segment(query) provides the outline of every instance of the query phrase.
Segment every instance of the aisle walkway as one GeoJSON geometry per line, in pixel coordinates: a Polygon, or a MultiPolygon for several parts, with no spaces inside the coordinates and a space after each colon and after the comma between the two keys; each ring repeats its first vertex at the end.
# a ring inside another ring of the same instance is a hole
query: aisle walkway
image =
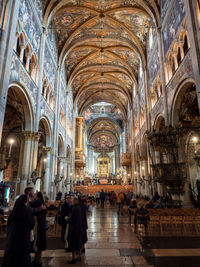
{"type": "MultiPolygon", "coordinates": [[[[70,266],[77,266],[102,267],[106,266],[111,267],[123,266],[150,267],[154,266],[157,267],[200,267],[200,237],[146,237],[137,237],[133,232],[130,226],[128,216],[119,217],[116,212],[116,208],[107,207],[103,209],[93,207],[91,213],[88,217],[88,236],[89,240],[87,244],[86,254],[82,256],[82,262],[70,266]]],[[[54,237],[48,237],[48,250],[43,253],[43,267],[68,267],[67,260],[71,258],[71,253],[65,253],[62,243],[58,234],[54,237]]],[[[3,254],[3,249],[5,242],[5,238],[1,234],[0,241],[0,267],[3,254]]]]}

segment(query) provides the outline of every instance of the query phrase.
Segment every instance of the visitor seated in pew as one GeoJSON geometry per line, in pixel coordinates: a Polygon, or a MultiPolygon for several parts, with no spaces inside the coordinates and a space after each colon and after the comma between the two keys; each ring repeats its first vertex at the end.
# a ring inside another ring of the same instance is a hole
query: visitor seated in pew
{"type": "Polygon", "coordinates": [[[146,204],[145,208],[149,209],[153,209],[155,205],[153,201],[152,200],[148,200],[150,201],[146,204]]]}
{"type": "Polygon", "coordinates": [[[161,208],[165,208],[165,206],[166,206],[164,201],[161,197],[160,200],[160,202],[155,205],[154,208],[154,209],[159,208],[157,209],[161,208]]]}
{"type": "Polygon", "coordinates": [[[138,224],[143,224],[145,228],[145,233],[147,233],[147,226],[149,218],[148,213],[148,209],[147,211],[144,207],[144,203],[139,203],[139,207],[137,210],[136,209],[134,222],[135,226],[135,233],[137,233],[138,224]]]}

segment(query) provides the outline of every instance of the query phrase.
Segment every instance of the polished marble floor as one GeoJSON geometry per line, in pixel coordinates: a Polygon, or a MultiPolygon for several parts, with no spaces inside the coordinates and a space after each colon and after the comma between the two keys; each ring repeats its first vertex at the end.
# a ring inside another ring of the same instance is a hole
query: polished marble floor
{"type": "MultiPolygon", "coordinates": [[[[117,266],[126,266],[149,267],[153,266],[158,267],[195,267],[200,266],[200,237],[186,237],[182,236],[178,237],[162,236],[164,237],[152,236],[137,236],[134,232],[129,223],[129,219],[127,215],[121,216],[117,216],[116,208],[108,206],[104,209],[93,207],[88,215],[88,242],[86,246],[86,251],[85,255],[82,255],[81,262],[76,263],[77,266],[103,267],[104,266],[112,267],[117,266]]],[[[63,245],[59,237],[59,231],[56,235],[48,237],[48,248],[43,254],[43,267],[61,267],[70,266],[67,262],[67,260],[71,259],[71,254],[64,251],[63,245]]],[[[5,236],[0,236],[0,265],[3,255],[3,249],[5,241],[5,236]]]]}

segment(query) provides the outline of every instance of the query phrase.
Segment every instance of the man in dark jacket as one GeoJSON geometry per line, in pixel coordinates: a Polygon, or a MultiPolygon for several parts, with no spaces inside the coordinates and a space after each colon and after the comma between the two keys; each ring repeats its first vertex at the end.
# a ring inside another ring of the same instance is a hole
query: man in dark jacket
{"type": "Polygon", "coordinates": [[[103,190],[103,188],[100,194],[101,208],[104,208],[105,196],[105,192],[103,190]]]}
{"type": "Polygon", "coordinates": [[[79,198],[80,205],[82,213],[82,248],[81,252],[85,253],[85,247],[84,247],[88,240],[87,235],[88,224],[87,223],[87,207],[84,201],[84,200],[83,196],[82,198],[79,198]]]}
{"type": "Polygon", "coordinates": [[[70,264],[75,264],[76,262],[76,258],[75,260],[76,251],[79,254],[78,261],[81,261],[81,256],[80,258],[81,253],[80,251],[82,247],[82,216],[81,207],[80,207],[78,198],[74,198],[72,202],[73,207],[71,216],[69,220],[69,226],[68,239],[69,248],[72,253],[72,260],[67,262],[70,264]]]}
{"type": "Polygon", "coordinates": [[[134,222],[135,226],[135,233],[137,233],[137,229],[138,223],[141,224],[143,224],[145,228],[145,233],[147,233],[147,225],[149,217],[148,215],[148,211],[145,209],[144,208],[144,203],[139,203],[139,207],[141,207],[137,209],[135,214],[135,218],[134,222]]]}

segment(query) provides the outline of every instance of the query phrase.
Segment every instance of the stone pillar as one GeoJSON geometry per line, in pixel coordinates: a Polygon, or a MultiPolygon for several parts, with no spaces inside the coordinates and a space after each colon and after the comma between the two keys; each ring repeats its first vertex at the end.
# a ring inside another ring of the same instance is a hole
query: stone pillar
{"type": "Polygon", "coordinates": [[[7,96],[9,84],[10,75],[12,58],[13,52],[13,48],[15,43],[16,35],[16,30],[18,15],[20,1],[10,0],[11,1],[6,1],[2,15],[1,19],[2,19],[1,23],[0,40],[1,38],[0,45],[0,78],[1,76],[0,85],[0,142],[1,142],[4,119],[4,115],[7,101],[7,96]]]}
{"type": "Polygon", "coordinates": [[[24,133],[23,131],[23,151],[21,171],[21,175],[20,190],[20,194],[22,194],[24,193],[24,189],[27,187],[28,179],[30,178],[31,174],[30,167],[31,149],[32,144],[33,140],[34,133],[33,133],[29,131],[25,131],[24,133]]]}
{"type": "Polygon", "coordinates": [[[197,16],[197,12],[199,13],[198,1],[194,1],[184,0],[185,9],[186,15],[186,22],[188,30],[191,50],[192,64],[195,82],[197,94],[198,105],[200,111],[200,74],[199,76],[200,70],[200,42],[199,19],[197,16]]]}
{"type": "Polygon", "coordinates": [[[116,144],[114,148],[115,154],[115,173],[118,173],[120,168],[120,146],[118,143],[117,146],[116,144]]]}
{"type": "Polygon", "coordinates": [[[55,174],[58,172],[56,171],[57,165],[57,158],[58,140],[58,132],[59,114],[59,101],[60,83],[60,67],[58,66],[56,77],[56,82],[55,91],[56,99],[55,108],[56,112],[55,116],[53,134],[53,145],[52,143],[53,150],[51,155],[50,176],[50,199],[53,199],[55,190],[54,191],[55,186],[54,182],[55,178],[55,174]]]}
{"type": "Polygon", "coordinates": [[[38,131],[40,115],[41,107],[40,108],[41,97],[43,85],[43,76],[44,62],[44,58],[45,46],[47,33],[46,28],[43,28],[43,31],[41,36],[40,45],[39,63],[39,70],[38,77],[38,81],[36,81],[36,83],[38,86],[37,103],[37,111],[35,123],[35,127],[37,131],[38,131]]]}
{"type": "Polygon", "coordinates": [[[50,180],[50,157],[52,149],[51,147],[44,147],[44,157],[46,158],[45,169],[44,183],[43,186],[43,192],[46,192],[46,195],[49,197],[50,180]]]}
{"type": "Polygon", "coordinates": [[[158,47],[159,52],[160,64],[161,79],[162,87],[162,94],[164,109],[165,120],[165,124],[168,125],[169,123],[169,117],[168,104],[167,99],[166,82],[165,78],[164,61],[164,54],[163,43],[161,29],[159,28],[157,28],[158,47]]]}

